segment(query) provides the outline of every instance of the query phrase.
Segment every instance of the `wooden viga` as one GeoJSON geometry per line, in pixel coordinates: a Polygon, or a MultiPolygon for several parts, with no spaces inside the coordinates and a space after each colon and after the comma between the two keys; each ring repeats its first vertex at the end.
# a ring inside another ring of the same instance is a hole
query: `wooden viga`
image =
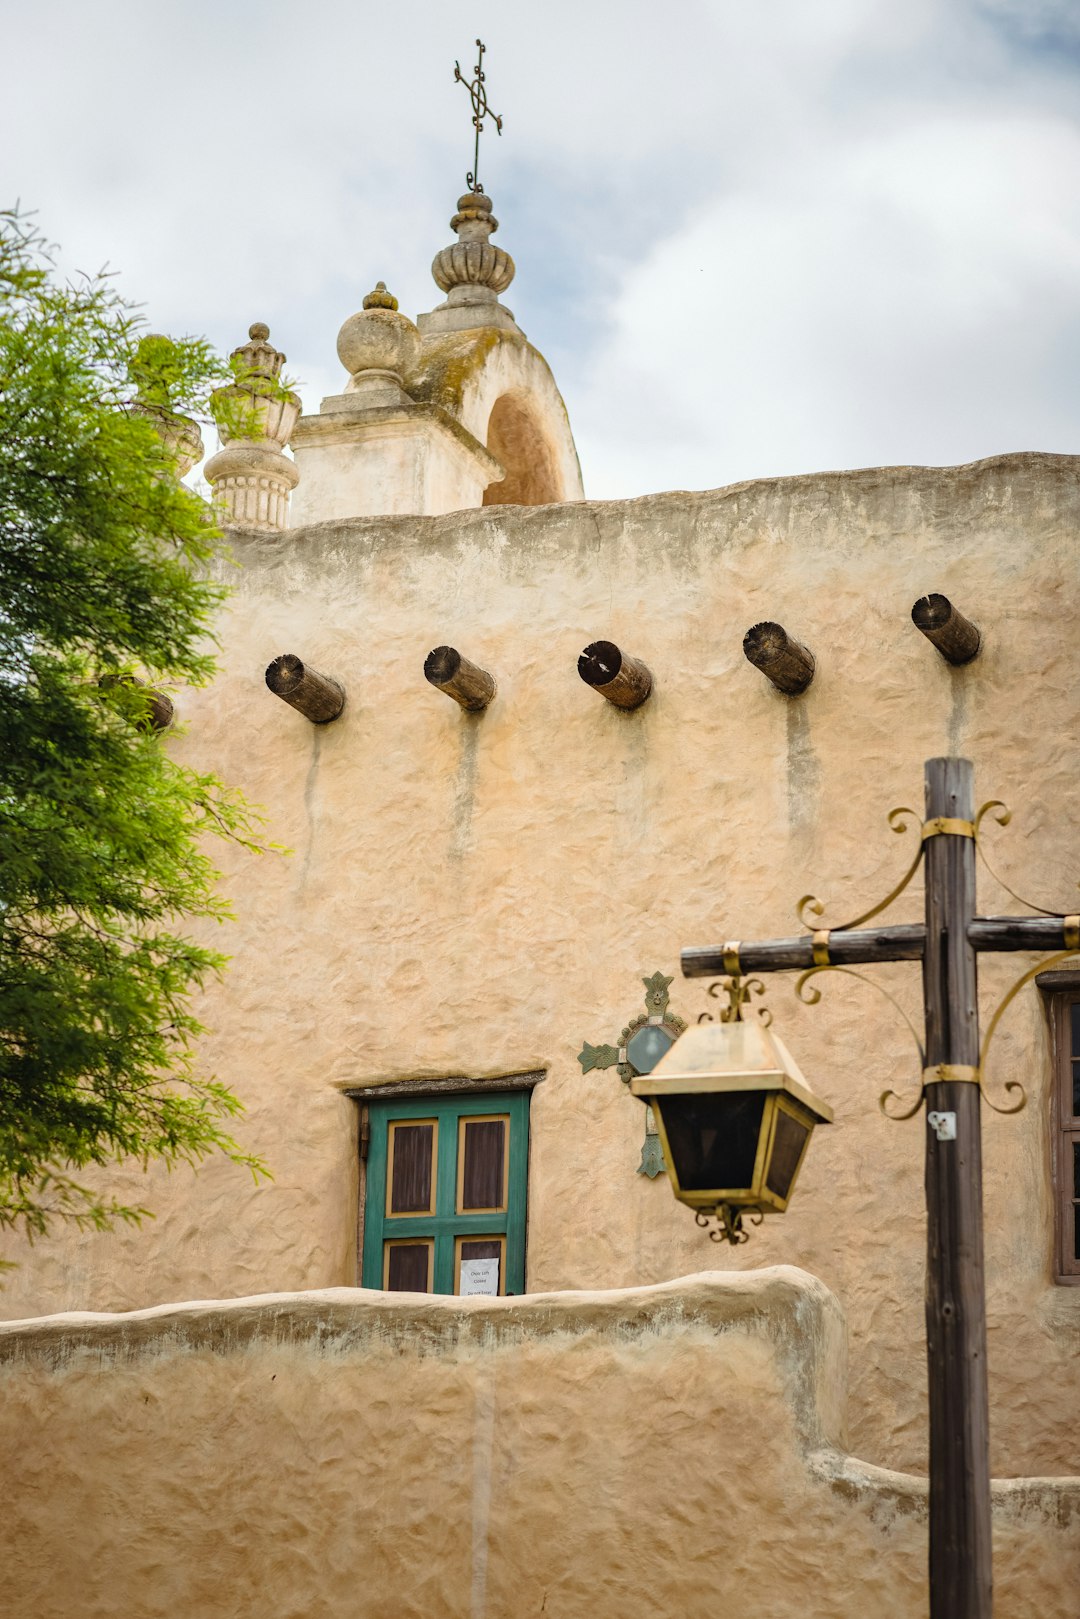
{"type": "Polygon", "coordinates": [[[653,683],[652,673],[643,662],[625,653],[614,643],[600,639],[587,646],[578,658],[578,673],[582,680],[610,703],[623,710],[633,710],[643,704],[651,694],[653,683]]]}
{"type": "Polygon", "coordinates": [[[763,672],[776,688],[787,695],[799,695],[807,689],[814,678],[816,663],[813,653],[788,633],[781,624],[765,620],[749,629],[743,639],[744,656],[756,667],[763,672]]]}
{"type": "Polygon", "coordinates": [[[299,656],[286,652],[274,659],[267,667],[265,674],[266,685],[275,694],[315,724],[326,724],[338,718],[344,708],[346,697],[345,689],[338,681],[306,665],[299,656]]]}
{"type": "Polygon", "coordinates": [[[429,652],[424,664],[424,674],[429,683],[452,699],[468,712],[483,712],[497,693],[496,681],[490,673],[473,663],[452,646],[442,644],[429,652]]]}
{"type": "Polygon", "coordinates": [[[948,597],[938,593],[932,593],[916,601],[911,610],[912,621],[950,664],[960,666],[973,660],[981,648],[981,635],[979,629],[954,607],[948,597]]]}

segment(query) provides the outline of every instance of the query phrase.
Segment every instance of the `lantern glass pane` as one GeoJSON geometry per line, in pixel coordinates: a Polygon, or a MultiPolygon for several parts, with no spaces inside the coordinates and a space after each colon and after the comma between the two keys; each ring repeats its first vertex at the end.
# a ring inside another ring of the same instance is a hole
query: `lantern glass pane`
{"type": "Polygon", "coordinates": [[[781,1108],[777,1114],[772,1150],[766,1178],[766,1187],[779,1198],[786,1200],[809,1132],[809,1127],[781,1108]]]}
{"type": "Polygon", "coordinates": [[[752,1184],[765,1097],[762,1091],[668,1095],[652,1099],[661,1111],[679,1185],[685,1191],[750,1188],[752,1184]]]}
{"type": "Polygon", "coordinates": [[[660,1026],[654,1025],[641,1027],[627,1042],[626,1051],[627,1058],[636,1073],[643,1075],[651,1072],[655,1066],[670,1048],[673,1043],[673,1036],[660,1026]]]}

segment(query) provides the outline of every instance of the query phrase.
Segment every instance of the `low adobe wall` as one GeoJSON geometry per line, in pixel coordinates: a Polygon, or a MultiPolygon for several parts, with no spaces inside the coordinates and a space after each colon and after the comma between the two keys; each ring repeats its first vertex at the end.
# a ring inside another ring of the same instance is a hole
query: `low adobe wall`
{"type": "MultiPolygon", "coordinates": [[[[257,1614],[280,1619],[518,1619],[624,1619],[628,1613],[758,1612],[772,1619],[912,1619],[925,1613],[926,1483],[857,1462],[841,1449],[846,1329],[835,1297],[805,1271],[782,1267],[737,1275],[709,1273],[654,1287],[497,1300],[395,1296],[347,1289],[170,1306],[123,1315],[63,1315],[0,1327],[0,1422],[7,1485],[0,1537],[7,1619],[222,1619],[257,1614]]],[[[1017,1480],[994,1486],[998,1619],[1066,1612],[1080,1545],[1080,1480],[1017,1480]]]]}

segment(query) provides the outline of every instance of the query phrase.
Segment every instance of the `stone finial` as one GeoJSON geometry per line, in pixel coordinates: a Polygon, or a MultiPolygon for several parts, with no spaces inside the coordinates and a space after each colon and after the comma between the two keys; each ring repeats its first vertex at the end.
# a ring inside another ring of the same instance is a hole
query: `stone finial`
{"type": "Polygon", "coordinates": [[[458,242],[441,250],[432,261],[432,275],[438,287],[448,295],[447,304],[451,306],[463,303],[496,303],[498,295],[509,287],[515,275],[514,261],[506,251],[491,244],[489,238],[498,229],[498,222],[492,214],[492,202],[484,193],[469,193],[459,198],[458,209],[450,223],[458,238],[458,242]]]}
{"type": "Polygon", "coordinates": [[[288,442],[300,412],[299,397],[278,380],[286,357],[269,342],[269,329],[264,323],[256,322],[249,327],[249,341],[232,350],[229,359],[235,382],[214,392],[211,403],[217,426],[224,446],[239,441],[268,443],[280,450],[288,442]]]}
{"type": "Polygon", "coordinates": [[[260,378],[272,381],[277,380],[287,356],[269,343],[269,328],[264,322],[253,322],[249,328],[249,342],[236,347],[230,354],[230,363],[239,381],[260,378]]]}
{"type": "Polygon", "coordinates": [[[145,417],[152,422],[169,456],[175,461],[177,478],[182,479],[202,459],[204,448],[200,430],[196,420],[171,409],[171,378],[174,374],[175,344],[164,334],[150,333],[140,339],[131,368],[131,375],[137,386],[137,397],[130,407],[134,413],[145,417]]]}
{"type": "Polygon", "coordinates": [[[378,281],[374,290],[366,295],[363,300],[363,309],[382,308],[397,312],[399,306],[397,298],[387,290],[386,285],[383,281],[378,281]]]}
{"type": "Polygon", "coordinates": [[[210,401],[223,448],[206,464],[205,474],[213,489],[222,524],[277,532],[287,526],[289,493],[299,480],[295,465],[283,452],[300,414],[300,399],[279,380],[286,356],[269,342],[269,328],[257,321],[249,327],[249,341],[233,350],[229,359],[236,381],[214,392],[210,401]]]}
{"type": "Polygon", "coordinates": [[[398,312],[398,301],[386,288],[385,283],[379,282],[374,290],[364,297],[362,311],[350,316],[341,327],[337,341],[338,356],[351,375],[344,392],[363,396],[356,402],[374,407],[410,403],[403,387],[405,379],[413,370],[419,355],[419,333],[413,322],[398,312]]]}

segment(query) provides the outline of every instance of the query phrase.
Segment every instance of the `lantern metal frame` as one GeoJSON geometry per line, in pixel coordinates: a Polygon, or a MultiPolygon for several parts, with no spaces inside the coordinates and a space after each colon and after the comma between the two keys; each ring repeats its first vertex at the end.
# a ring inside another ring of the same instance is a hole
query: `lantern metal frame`
{"type": "Polygon", "coordinates": [[[631,1093],[653,1108],[663,1149],[664,1162],[676,1198],[694,1210],[700,1224],[707,1224],[709,1214],[717,1217],[720,1229],[710,1233],[714,1238],[735,1243],[747,1240],[741,1218],[748,1213],[758,1223],[765,1214],[783,1213],[788,1206],[816,1124],[833,1122],[832,1108],[813,1093],[783,1041],[767,1027],[767,1015],[747,1008],[745,986],[735,977],[727,987],[731,1003],[717,1022],[700,1023],[683,1034],[650,1073],[631,1080],[631,1093]],[[672,1120],[664,1105],[679,1098],[741,1095],[762,1098],[761,1115],[757,1122],[752,1174],[740,1185],[684,1186],[685,1170],[671,1140],[672,1120]],[[785,1119],[804,1133],[801,1142],[789,1138],[782,1174],[776,1174],[778,1148],[784,1150],[785,1119]]]}

